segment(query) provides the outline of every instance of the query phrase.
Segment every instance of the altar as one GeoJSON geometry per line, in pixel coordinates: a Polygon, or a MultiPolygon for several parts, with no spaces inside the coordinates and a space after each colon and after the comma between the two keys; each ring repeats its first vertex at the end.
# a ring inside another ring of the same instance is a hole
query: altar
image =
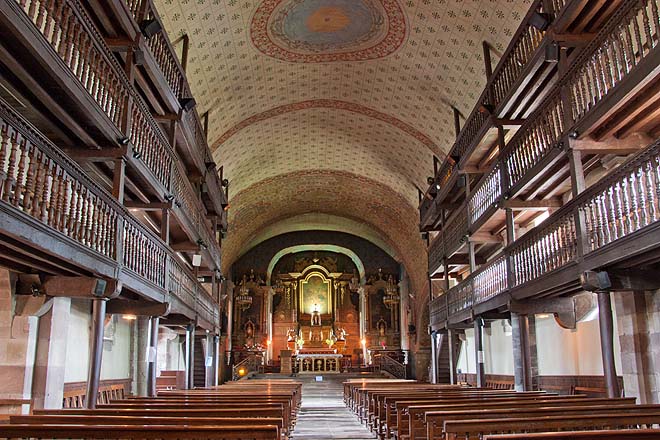
{"type": "Polygon", "coordinates": [[[300,353],[296,356],[295,361],[299,374],[310,373],[337,373],[341,372],[341,360],[343,356],[342,354],[330,353],[300,353]]]}

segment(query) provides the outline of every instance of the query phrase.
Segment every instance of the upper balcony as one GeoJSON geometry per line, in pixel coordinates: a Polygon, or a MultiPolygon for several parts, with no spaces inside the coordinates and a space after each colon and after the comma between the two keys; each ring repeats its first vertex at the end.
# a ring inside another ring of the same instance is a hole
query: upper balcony
{"type": "Polygon", "coordinates": [[[511,301],[568,294],[582,290],[580,276],[583,272],[634,261],[657,261],[660,238],[660,143],[659,139],[554,213],[545,221],[508,246],[504,250],[447,292],[431,301],[431,323],[434,329],[458,323],[485,312],[508,306],[511,301]]]}
{"type": "Polygon", "coordinates": [[[448,155],[434,177],[434,181],[425,195],[420,205],[420,226],[423,231],[437,229],[441,210],[463,202],[465,189],[476,184],[490,169],[506,143],[525,122],[554,88],[559,78],[561,51],[569,59],[575,57],[619,7],[626,2],[622,0],[607,2],[567,0],[539,1],[534,2],[495,69],[491,73],[490,51],[485,44],[487,83],[473,110],[466,119],[448,155]]]}
{"type": "Polygon", "coordinates": [[[44,276],[91,277],[118,281],[123,298],[141,297],[148,302],[168,303],[167,317],[182,316],[209,330],[216,330],[220,327],[219,305],[176,254],[160,238],[138,220],[79,166],[11,108],[4,100],[0,100],[0,232],[1,264],[24,273],[38,273],[44,276]]]}
{"type": "MultiPolygon", "coordinates": [[[[527,230],[541,212],[552,211],[561,207],[571,187],[570,160],[578,161],[585,173],[604,168],[602,164],[616,156],[623,157],[638,151],[654,139],[652,135],[657,128],[652,114],[639,118],[640,111],[656,108],[659,98],[648,92],[657,87],[658,43],[657,31],[651,26],[646,32],[639,23],[657,23],[656,0],[627,2],[616,11],[590,43],[572,58],[572,62],[535,110],[505,143],[503,148],[473,187],[457,210],[465,212],[466,224],[463,243],[477,242],[483,258],[490,258],[504,242],[503,237],[506,226],[506,209],[514,211],[514,227],[527,230]]],[[[468,249],[441,243],[442,232],[429,249],[429,268],[432,275],[443,265],[443,261],[456,253],[466,253],[468,249]]]]}
{"type": "MultiPolygon", "coordinates": [[[[2,2],[0,18],[4,25],[3,48],[0,58],[5,68],[2,75],[2,83],[8,93],[2,95],[20,102],[18,108],[52,140],[58,143],[107,189],[125,188],[125,201],[149,227],[157,228],[156,224],[168,223],[168,235],[181,255],[203,254],[203,267],[215,270],[221,268],[218,232],[207,216],[211,214],[214,224],[220,215],[222,229],[225,219],[226,195],[222,189],[195,111],[185,109],[185,99],[175,100],[181,106],[176,117],[169,121],[180,121],[166,134],[163,126],[156,120],[167,120],[168,111],[162,117],[152,110],[155,94],[144,85],[134,77],[140,77],[144,66],[164,66],[162,54],[152,54],[148,41],[136,36],[134,41],[143,41],[139,48],[147,59],[161,60],[161,64],[144,62],[136,69],[134,52],[113,52],[120,44],[119,40],[103,36],[86,10],[75,0],[42,1],[38,0],[2,2]],[[181,160],[181,153],[197,164],[195,168],[181,160]],[[172,211],[175,222],[170,226],[166,210],[172,211]],[[206,207],[202,198],[202,188],[206,188],[206,207]]],[[[190,96],[185,77],[179,86],[169,82],[171,94],[183,97],[190,96]]],[[[174,71],[165,69],[159,74],[171,79],[174,71]]],[[[166,38],[161,32],[155,42],[166,38]]]]}

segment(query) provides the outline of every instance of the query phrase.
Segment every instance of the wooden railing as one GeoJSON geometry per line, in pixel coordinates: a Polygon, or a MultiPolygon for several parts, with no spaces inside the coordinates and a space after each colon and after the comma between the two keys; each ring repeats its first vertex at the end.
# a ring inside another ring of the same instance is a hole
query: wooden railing
{"type": "MultiPolygon", "coordinates": [[[[165,299],[171,293],[186,304],[189,308],[214,324],[219,324],[219,313],[217,303],[197,281],[194,275],[178,261],[178,257],[160,238],[135,218],[82,170],[78,164],[74,162],[13,110],[7,103],[0,99],[0,203],[30,217],[49,228],[53,234],[72,240],[98,258],[114,262],[124,271],[128,271],[164,295],[165,299]]],[[[95,267],[86,267],[93,272],[95,267]]]]}
{"type": "MultiPolygon", "coordinates": [[[[430,316],[438,318],[442,322],[453,315],[482,303],[500,294],[526,285],[542,277],[569,266],[582,260],[588,261],[590,254],[618,241],[632,236],[646,227],[656,225],[660,218],[660,139],[635,156],[554,213],[549,218],[504,249],[501,255],[485,264],[467,278],[447,292],[448,297],[440,296],[430,303],[430,316]],[[582,237],[578,232],[580,224],[583,231],[582,237]],[[448,303],[448,315],[443,311],[448,303]]],[[[618,259],[625,257],[618,253],[613,258],[618,259]]],[[[576,268],[575,277],[579,276],[576,268]]]]}
{"type": "Polygon", "coordinates": [[[489,173],[482,179],[468,199],[467,205],[469,212],[469,220],[471,225],[475,224],[488,209],[497,203],[501,196],[501,179],[500,164],[496,163],[489,173]]]}
{"type": "Polygon", "coordinates": [[[492,91],[491,104],[494,108],[498,108],[503,102],[525,70],[532,60],[537,51],[542,45],[546,32],[538,29],[530,24],[529,19],[530,15],[534,13],[541,13],[545,12],[542,0],[536,0],[526,18],[517,31],[488,83],[492,91]]]}
{"type": "MultiPolygon", "coordinates": [[[[174,196],[176,203],[182,207],[181,212],[190,222],[213,256],[218,267],[220,263],[220,254],[216,240],[211,238],[213,234],[204,218],[205,209],[188,179],[179,159],[141,97],[131,85],[123,70],[86,13],[77,0],[14,0],[19,4],[32,22],[59,56],[72,74],[80,81],[94,101],[104,112],[120,132],[127,136],[133,151],[133,157],[140,160],[159,183],[174,196]]],[[[127,3],[132,11],[141,9],[143,0],[127,3]]],[[[209,158],[208,145],[204,142],[205,158],[209,158]]],[[[199,120],[194,126],[199,130],[199,120]]]]}
{"type": "MultiPolygon", "coordinates": [[[[596,107],[611,95],[615,86],[626,80],[632,80],[633,67],[638,65],[659,45],[660,25],[660,0],[636,0],[618,10],[598,35],[582,52],[535,111],[528,118],[504,148],[490,173],[480,181],[472,195],[457,211],[465,211],[470,221],[469,225],[479,224],[483,215],[492,212],[488,209],[505,197],[509,197],[518,192],[522,185],[534,175],[537,165],[553,154],[559,154],[566,148],[565,142],[576,124],[580,124],[596,107]],[[504,173],[501,180],[496,178],[497,172],[504,173]]],[[[435,241],[429,250],[429,268],[437,268],[444,257],[456,250],[455,246],[439,242],[444,239],[453,242],[458,238],[453,233],[461,228],[452,223],[452,229],[435,241]]],[[[455,212],[451,219],[457,219],[455,212]]],[[[469,232],[474,232],[470,226],[469,232]]]]}
{"type": "Polygon", "coordinates": [[[387,372],[395,378],[400,379],[406,379],[407,377],[406,366],[389,356],[385,354],[380,354],[374,357],[374,363],[377,368],[381,371],[387,372]]]}
{"type": "Polygon", "coordinates": [[[243,359],[232,367],[232,380],[236,381],[248,376],[250,373],[254,373],[258,372],[259,368],[263,363],[263,357],[260,355],[254,353],[250,353],[243,359]],[[238,373],[243,369],[243,373],[238,373]]]}

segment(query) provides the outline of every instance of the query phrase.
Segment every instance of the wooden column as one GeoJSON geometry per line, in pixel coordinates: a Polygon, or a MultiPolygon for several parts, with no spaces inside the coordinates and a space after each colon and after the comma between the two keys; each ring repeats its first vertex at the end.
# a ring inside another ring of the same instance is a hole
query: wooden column
{"type": "Polygon", "coordinates": [[[163,208],[162,211],[161,229],[160,234],[161,238],[166,244],[170,243],[169,239],[170,233],[170,210],[167,208],[163,208]]]}
{"type": "Polygon", "coordinates": [[[125,168],[126,162],[124,158],[119,158],[114,161],[113,180],[113,184],[112,193],[113,197],[117,199],[119,203],[123,204],[124,200],[125,184],[125,168]]]}
{"type": "Polygon", "coordinates": [[[475,342],[476,371],[477,387],[484,387],[486,382],[485,377],[484,361],[483,344],[483,319],[477,317],[474,322],[475,342]]]}
{"type": "Polygon", "coordinates": [[[185,354],[186,384],[186,389],[190,389],[194,388],[194,348],[195,328],[193,324],[189,324],[186,328],[185,354]]]}
{"type": "Polygon", "coordinates": [[[213,345],[214,349],[213,354],[213,381],[212,386],[219,386],[220,372],[221,361],[220,350],[220,339],[221,339],[219,335],[213,335],[213,345]]]}
{"type": "Polygon", "coordinates": [[[85,404],[87,409],[94,409],[96,408],[102,362],[104,330],[106,310],[106,299],[94,299],[93,302],[91,343],[85,404]]]}
{"type": "Polygon", "coordinates": [[[599,320],[603,368],[608,395],[611,398],[620,397],[620,391],[617,376],[614,357],[614,344],[613,340],[614,336],[610,292],[606,291],[597,291],[599,311],[599,320]]]}
{"type": "Polygon", "coordinates": [[[158,333],[159,333],[159,317],[151,317],[149,321],[149,345],[147,359],[147,395],[150,397],[156,397],[157,359],[158,333]]]}

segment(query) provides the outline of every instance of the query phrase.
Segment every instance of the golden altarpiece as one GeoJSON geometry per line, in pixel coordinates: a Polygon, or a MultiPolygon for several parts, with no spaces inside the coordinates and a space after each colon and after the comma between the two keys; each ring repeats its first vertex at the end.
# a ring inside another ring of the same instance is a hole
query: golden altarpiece
{"type": "Polygon", "coordinates": [[[294,355],[293,365],[300,372],[329,373],[366,363],[370,353],[377,351],[396,351],[400,349],[400,324],[398,287],[392,274],[385,275],[381,270],[369,277],[359,272],[354,262],[344,255],[327,252],[321,252],[293,254],[288,260],[276,265],[272,277],[255,275],[253,271],[244,275],[234,289],[233,347],[235,351],[261,351],[266,362],[278,366],[281,353],[294,355]]]}

